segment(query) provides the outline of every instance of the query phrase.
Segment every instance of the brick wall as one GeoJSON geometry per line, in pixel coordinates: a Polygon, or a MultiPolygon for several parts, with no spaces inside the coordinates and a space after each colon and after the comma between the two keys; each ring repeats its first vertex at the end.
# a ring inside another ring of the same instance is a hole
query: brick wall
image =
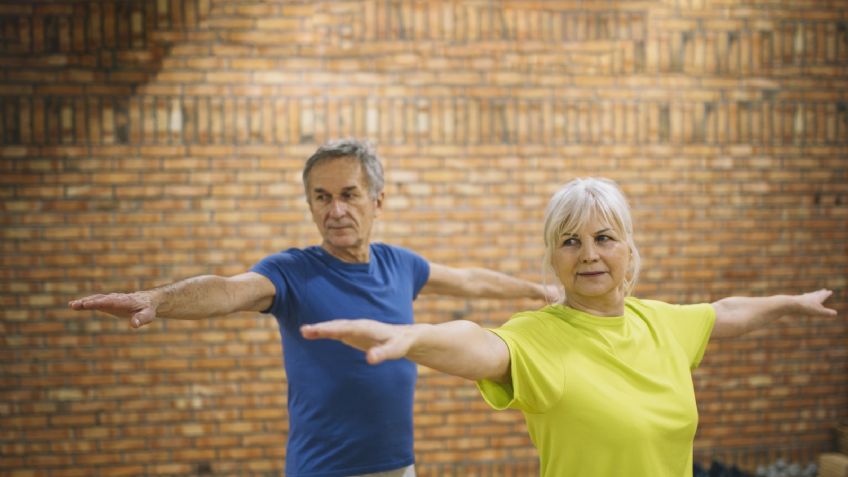
{"type": "MultiPolygon", "coordinates": [[[[68,299],[95,292],[145,288],[198,274],[236,274],[277,249],[317,243],[298,182],[302,162],[319,143],[340,135],[372,138],[387,167],[387,209],[373,238],[413,248],[432,261],[461,266],[487,266],[530,279],[541,280],[541,216],[550,192],[574,176],[601,175],[617,179],[632,201],[645,268],[636,294],[679,303],[832,287],[839,320],[795,318],[732,342],[712,343],[695,381],[702,416],[695,453],[741,460],[765,454],[809,457],[831,445],[830,426],[848,416],[848,282],[848,16],[844,1],[787,1],[669,0],[654,2],[561,2],[157,0],[43,1],[9,0],[0,5],[0,264],[0,474],[18,476],[168,475],[278,475],[284,465],[286,384],[275,323],[265,315],[245,314],[199,322],[159,322],[138,332],[108,317],[66,310],[68,299]]],[[[518,412],[490,412],[469,383],[422,368],[416,403],[416,449],[421,476],[532,475],[535,457],[518,412]]],[[[491,326],[537,303],[426,298],[415,303],[420,322],[466,317],[491,326]]]]}

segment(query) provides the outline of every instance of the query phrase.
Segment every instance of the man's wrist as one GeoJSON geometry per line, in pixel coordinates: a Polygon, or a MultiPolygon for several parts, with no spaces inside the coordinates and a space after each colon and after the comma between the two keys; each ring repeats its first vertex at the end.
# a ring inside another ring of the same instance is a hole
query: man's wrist
{"type": "Polygon", "coordinates": [[[140,291],[135,293],[137,299],[155,310],[159,307],[164,300],[164,295],[161,289],[153,289],[151,290],[140,291]]]}

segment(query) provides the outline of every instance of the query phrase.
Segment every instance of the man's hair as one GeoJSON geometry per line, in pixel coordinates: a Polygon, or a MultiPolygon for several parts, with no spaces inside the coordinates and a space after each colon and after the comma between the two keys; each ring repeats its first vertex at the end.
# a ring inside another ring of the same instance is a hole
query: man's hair
{"type": "Polygon", "coordinates": [[[564,233],[570,233],[580,229],[595,217],[603,219],[621,236],[631,252],[630,263],[624,283],[625,297],[631,294],[638,279],[640,268],[640,257],[634,241],[632,220],[628,203],[624,195],[615,183],[607,178],[591,178],[575,179],[566,184],[552,196],[546,210],[544,224],[545,257],[544,262],[548,270],[552,270],[552,258],[555,251],[561,244],[561,239],[564,233]]]}
{"type": "Polygon", "coordinates": [[[302,178],[305,192],[308,200],[309,196],[308,183],[308,177],[314,166],[324,161],[329,160],[348,157],[357,159],[360,163],[366,179],[369,194],[372,199],[377,199],[384,187],[383,168],[370,142],[356,139],[341,139],[330,141],[319,147],[313,155],[308,158],[303,169],[302,178]]]}

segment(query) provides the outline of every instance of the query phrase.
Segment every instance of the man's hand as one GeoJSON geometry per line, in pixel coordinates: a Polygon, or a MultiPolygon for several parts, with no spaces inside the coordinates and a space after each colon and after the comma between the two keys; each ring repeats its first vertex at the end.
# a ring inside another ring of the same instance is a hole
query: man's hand
{"type": "Polygon", "coordinates": [[[156,316],[156,305],[148,292],[140,292],[126,294],[122,293],[116,293],[92,295],[69,302],[69,307],[75,310],[97,310],[121,318],[128,318],[131,327],[139,328],[152,322],[156,316]]]}
{"type": "Polygon", "coordinates": [[[413,327],[402,325],[392,325],[368,319],[357,319],[355,320],[334,320],[311,325],[305,325],[301,327],[301,332],[305,339],[334,339],[342,342],[352,347],[366,352],[366,359],[371,364],[377,364],[384,361],[404,358],[408,352],[414,339],[409,330],[413,327]]]}
{"type": "Polygon", "coordinates": [[[550,304],[555,303],[560,303],[563,298],[563,293],[559,285],[551,284],[543,285],[543,292],[545,301],[550,304]]]}

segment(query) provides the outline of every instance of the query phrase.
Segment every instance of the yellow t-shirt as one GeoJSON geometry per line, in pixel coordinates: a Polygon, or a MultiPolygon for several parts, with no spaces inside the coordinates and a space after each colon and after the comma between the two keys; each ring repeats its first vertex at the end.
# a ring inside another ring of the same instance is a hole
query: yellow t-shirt
{"type": "Polygon", "coordinates": [[[692,446],[698,419],[691,373],[701,360],[715,320],[715,312],[710,304],[681,306],[630,297],[626,299],[624,315],[617,317],[598,317],[560,305],[551,305],[537,311],[519,313],[501,327],[493,330],[509,346],[512,384],[507,387],[491,381],[479,381],[478,386],[485,400],[495,409],[515,408],[523,411],[531,438],[540,453],[542,477],[684,477],[692,475],[692,446]]]}

